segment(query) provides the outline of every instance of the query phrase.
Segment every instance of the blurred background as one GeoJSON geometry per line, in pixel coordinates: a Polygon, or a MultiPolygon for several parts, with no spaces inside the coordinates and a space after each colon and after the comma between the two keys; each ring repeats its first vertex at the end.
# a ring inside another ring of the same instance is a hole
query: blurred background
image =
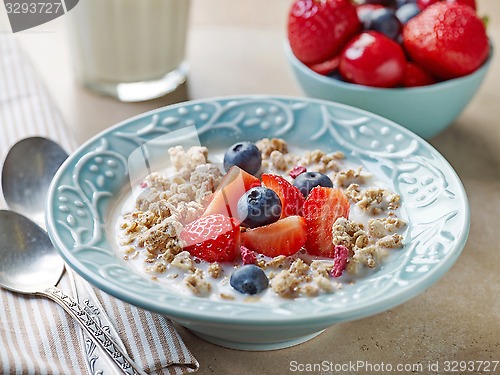
{"type": "MultiPolygon", "coordinates": [[[[160,99],[139,103],[121,103],[114,99],[97,95],[77,85],[72,68],[66,30],[64,26],[65,16],[40,26],[14,35],[27,53],[45,81],[68,126],[75,131],[77,139],[80,143],[109,126],[136,114],[165,105],[185,100],[237,94],[268,94],[301,95],[300,89],[294,80],[284,55],[283,46],[286,34],[286,18],[292,0],[243,0],[238,2],[221,0],[192,0],[189,21],[187,59],[190,66],[187,83],[174,92],[160,99]]],[[[489,35],[500,28],[500,23],[495,19],[500,12],[500,0],[478,0],[478,14],[489,15],[489,35]]],[[[484,100],[498,100],[496,87],[492,86],[487,80],[480,90],[484,93],[476,97],[457,122],[467,121],[474,109],[479,96],[484,100]],[[483,95],[490,90],[492,95],[483,95]]],[[[9,30],[3,5],[0,9],[0,30],[9,30]]],[[[494,59],[489,75],[498,75],[500,63],[498,59],[494,59]]]]}

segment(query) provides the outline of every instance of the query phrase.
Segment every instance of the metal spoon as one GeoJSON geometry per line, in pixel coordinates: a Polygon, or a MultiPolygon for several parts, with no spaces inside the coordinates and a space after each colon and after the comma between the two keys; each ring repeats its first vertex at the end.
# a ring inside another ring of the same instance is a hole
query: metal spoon
{"type": "MultiPolygon", "coordinates": [[[[68,156],[62,147],[54,141],[41,137],[32,137],[21,140],[10,149],[5,160],[2,171],[2,188],[5,200],[10,209],[27,216],[41,227],[45,229],[45,204],[50,183],[58,169],[68,156]]],[[[77,291],[72,270],[66,265],[64,265],[75,295],[77,291]]],[[[108,329],[113,330],[109,323],[109,319],[100,307],[98,315],[108,329]]],[[[95,300],[91,302],[94,308],[100,304],[95,300]]],[[[85,346],[87,355],[90,355],[90,347],[85,346]]],[[[99,357],[92,354],[92,361],[96,361],[99,357]]],[[[115,333],[116,342],[120,343],[119,336],[115,333]]],[[[94,315],[90,309],[86,307],[87,313],[94,315]]],[[[101,366],[107,367],[107,363],[101,362],[101,366]]],[[[124,346],[121,344],[121,349],[125,352],[124,346]]]]}
{"type": "Polygon", "coordinates": [[[43,137],[33,137],[24,139],[15,144],[9,151],[5,160],[2,172],[2,186],[3,192],[6,202],[10,209],[23,214],[30,218],[43,228],[45,225],[44,218],[45,204],[48,190],[50,183],[58,169],[69,155],[56,143],[43,137]]]}
{"type": "Polygon", "coordinates": [[[72,317],[76,320],[92,341],[107,353],[125,374],[145,374],[121,349],[114,340],[91,315],[87,312],[85,308],[63,292],[55,287],[64,272],[64,262],[52,244],[46,232],[32,221],[25,217],[12,211],[0,210],[0,286],[11,291],[29,295],[44,296],[58,303],[72,317]]]}

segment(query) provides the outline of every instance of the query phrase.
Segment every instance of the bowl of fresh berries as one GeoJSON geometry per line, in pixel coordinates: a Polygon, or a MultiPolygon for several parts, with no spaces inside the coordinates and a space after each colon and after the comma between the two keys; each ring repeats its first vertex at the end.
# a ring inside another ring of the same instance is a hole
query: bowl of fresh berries
{"type": "Polygon", "coordinates": [[[350,105],[378,114],[404,126],[424,138],[429,138],[441,132],[457,118],[477,92],[488,70],[493,53],[493,48],[487,36],[484,20],[477,15],[475,0],[311,0],[294,0],[288,16],[288,37],[285,49],[288,60],[297,81],[306,95],[350,105]]]}

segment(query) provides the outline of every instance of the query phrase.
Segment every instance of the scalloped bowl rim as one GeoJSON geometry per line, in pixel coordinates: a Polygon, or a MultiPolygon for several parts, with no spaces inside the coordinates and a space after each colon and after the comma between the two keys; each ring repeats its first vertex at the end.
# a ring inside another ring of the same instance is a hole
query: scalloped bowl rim
{"type": "MultiPolygon", "coordinates": [[[[461,233],[439,265],[427,272],[425,277],[421,278],[416,282],[412,281],[408,286],[398,288],[398,292],[383,297],[376,301],[370,301],[360,304],[354,307],[348,306],[340,312],[335,311],[307,316],[254,316],[253,320],[247,317],[229,316],[218,316],[212,313],[202,312],[148,300],[130,291],[118,287],[106,279],[96,274],[83,272],[82,265],[62,241],[53,228],[54,216],[48,203],[46,213],[46,226],[52,241],[65,261],[82,277],[100,289],[124,301],[145,309],[174,318],[210,323],[220,323],[237,325],[267,327],[272,326],[276,327],[283,326],[310,325],[325,326],[324,322],[331,324],[335,322],[354,320],[369,316],[388,310],[413,298],[431,286],[451,268],[458,258],[465,246],[470,228],[470,212],[466,193],[458,175],[445,158],[427,142],[409,130],[383,117],[355,107],[326,100],[303,97],[276,95],[233,95],[186,101],[159,108],[131,117],[108,128],[87,141],[68,157],[56,174],[49,189],[47,203],[53,202],[59,179],[70,165],[74,163],[81,157],[84,150],[101,138],[109,135],[117,129],[131,122],[152,116],[169,109],[175,109],[187,105],[193,105],[216,101],[239,100],[249,99],[258,100],[292,100],[347,109],[361,115],[373,118],[392,127],[396,127],[398,131],[413,137],[426,149],[434,153],[457,181],[464,205],[464,220],[461,233]]],[[[176,294],[179,300],[199,301],[200,297],[176,294]]],[[[293,303],[308,303],[309,299],[314,297],[306,297],[293,300],[293,303]]],[[[231,302],[240,307],[253,305],[246,302],[231,302]]],[[[217,305],[219,301],[209,301],[217,305]]]]}
{"type": "Polygon", "coordinates": [[[487,58],[480,67],[473,72],[467,75],[435,83],[431,85],[405,88],[405,87],[386,88],[374,87],[346,82],[331,78],[318,73],[309,68],[295,56],[288,41],[284,42],[286,55],[291,64],[295,65],[305,75],[326,85],[329,85],[347,90],[359,91],[362,92],[375,92],[373,93],[382,92],[386,93],[393,92],[400,94],[403,92],[409,92],[413,93],[438,91],[449,87],[459,85],[464,81],[473,79],[480,75],[489,68],[494,54],[494,48],[490,38],[490,51],[487,58]]]}

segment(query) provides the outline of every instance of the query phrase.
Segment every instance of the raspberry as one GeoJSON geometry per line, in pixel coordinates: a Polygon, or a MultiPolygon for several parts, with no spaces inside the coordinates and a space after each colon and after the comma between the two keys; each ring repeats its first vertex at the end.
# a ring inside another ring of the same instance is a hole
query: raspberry
{"type": "Polygon", "coordinates": [[[246,247],[244,246],[242,246],[240,247],[241,257],[244,265],[251,264],[255,264],[256,260],[256,256],[254,252],[246,247]]]}
{"type": "Polygon", "coordinates": [[[331,272],[331,276],[334,277],[340,277],[345,269],[347,264],[349,250],[345,246],[341,245],[335,245],[334,248],[334,257],[333,255],[334,262],[334,266],[331,272]]]}

